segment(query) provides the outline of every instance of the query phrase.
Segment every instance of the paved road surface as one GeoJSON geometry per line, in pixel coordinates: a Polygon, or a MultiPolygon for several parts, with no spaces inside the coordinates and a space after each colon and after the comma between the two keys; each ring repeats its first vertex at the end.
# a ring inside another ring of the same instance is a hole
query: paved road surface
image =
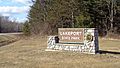
{"type": "Polygon", "coordinates": [[[22,34],[24,33],[0,33],[0,35],[17,35],[22,34]]]}

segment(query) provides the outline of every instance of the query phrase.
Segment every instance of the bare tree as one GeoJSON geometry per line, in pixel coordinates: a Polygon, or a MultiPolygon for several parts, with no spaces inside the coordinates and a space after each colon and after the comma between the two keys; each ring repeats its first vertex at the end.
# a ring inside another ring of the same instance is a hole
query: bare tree
{"type": "Polygon", "coordinates": [[[18,23],[15,21],[10,21],[9,18],[10,17],[0,16],[0,32],[15,32],[22,31],[22,28],[23,24],[19,23],[18,23]]]}

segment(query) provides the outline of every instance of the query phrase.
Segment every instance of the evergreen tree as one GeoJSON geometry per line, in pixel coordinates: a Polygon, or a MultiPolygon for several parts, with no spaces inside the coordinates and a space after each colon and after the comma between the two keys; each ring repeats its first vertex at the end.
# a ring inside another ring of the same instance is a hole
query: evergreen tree
{"type": "Polygon", "coordinates": [[[28,16],[30,26],[31,30],[30,28],[31,33],[36,34],[43,34],[41,33],[49,34],[53,34],[57,33],[58,28],[78,28],[85,27],[83,28],[90,27],[96,28],[98,29],[100,33],[109,32],[111,29],[114,30],[120,31],[119,29],[120,27],[118,26],[120,21],[119,19],[120,17],[120,2],[117,0],[84,0],[36,0],[31,8],[31,9],[28,16]]]}
{"type": "Polygon", "coordinates": [[[30,26],[27,20],[24,24],[23,31],[25,35],[29,36],[30,34],[30,26]]]}
{"type": "Polygon", "coordinates": [[[39,34],[40,32],[41,29],[42,31],[42,26],[40,25],[43,25],[45,20],[43,19],[45,19],[44,12],[43,8],[40,2],[40,0],[36,0],[36,1],[33,5],[32,7],[31,5],[31,9],[28,16],[30,26],[31,30],[31,33],[35,34],[39,34]]]}

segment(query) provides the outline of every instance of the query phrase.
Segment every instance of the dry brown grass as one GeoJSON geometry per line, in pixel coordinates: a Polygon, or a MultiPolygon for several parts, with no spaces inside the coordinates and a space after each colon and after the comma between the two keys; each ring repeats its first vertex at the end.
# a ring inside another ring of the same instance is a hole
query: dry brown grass
{"type": "Polygon", "coordinates": [[[19,39],[18,36],[12,35],[0,35],[0,47],[14,42],[18,40],[19,39]]]}
{"type": "MultiPolygon", "coordinates": [[[[46,41],[47,41],[46,37],[37,37],[33,38],[29,38],[23,39],[12,44],[1,47],[0,48],[0,68],[120,68],[120,54],[114,54],[110,53],[104,54],[95,54],[97,55],[84,54],[76,52],[46,52],[45,50],[47,46],[46,41]]],[[[113,51],[118,52],[120,52],[120,40],[113,41],[105,40],[100,40],[100,49],[105,50],[113,51]]]]}

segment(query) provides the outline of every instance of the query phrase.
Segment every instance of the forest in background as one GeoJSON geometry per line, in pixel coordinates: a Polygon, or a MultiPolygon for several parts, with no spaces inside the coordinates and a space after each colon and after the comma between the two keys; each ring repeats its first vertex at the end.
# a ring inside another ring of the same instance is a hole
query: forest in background
{"type": "Polygon", "coordinates": [[[15,21],[10,21],[8,16],[0,16],[0,33],[5,33],[16,32],[20,32],[24,30],[22,30],[23,28],[23,23],[19,23],[15,21]]]}
{"type": "Polygon", "coordinates": [[[57,34],[58,27],[59,28],[94,28],[98,29],[99,33],[99,35],[104,36],[108,34],[108,33],[119,34],[120,34],[120,0],[35,0],[37,1],[33,1],[33,6],[32,4],[31,8],[29,12],[28,19],[24,25],[24,27],[23,29],[26,34],[49,34],[47,35],[53,34],[57,34]]]}

